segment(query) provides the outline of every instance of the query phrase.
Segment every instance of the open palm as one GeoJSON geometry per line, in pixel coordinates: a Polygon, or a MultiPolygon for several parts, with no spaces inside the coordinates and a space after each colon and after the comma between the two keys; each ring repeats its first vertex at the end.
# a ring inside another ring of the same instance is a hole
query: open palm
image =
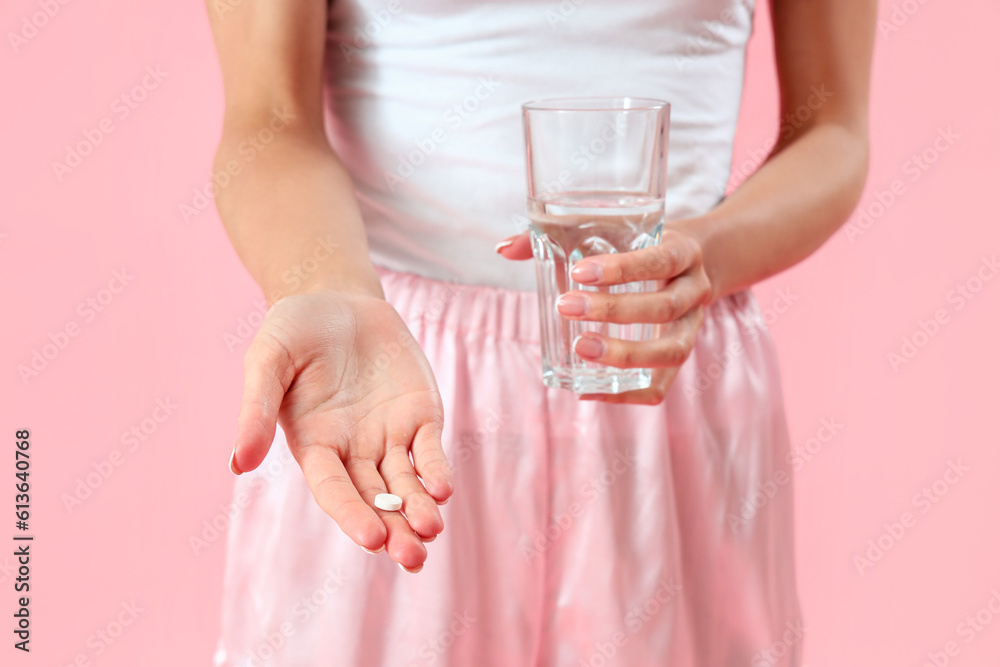
{"type": "Polygon", "coordinates": [[[452,473],[441,448],[443,409],[432,371],[420,347],[392,305],[377,297],[331,292],[285,296],[270,309],[246,356],[244,394],[232,464],[236,472],[253,470],[263,461],[274,437],[277,421],[282,425],[291,452],[299,464],[318,504],[356,544],[375,552],[386,546],[392,559],[411,571],[419,570],[427,556],[424,542],[434,538],[444,527],[437,505],[446,501],[453,491],[452,473]],[[402,514],[374,508],[375,495],[388,492],[403,498],[402,514]]]}

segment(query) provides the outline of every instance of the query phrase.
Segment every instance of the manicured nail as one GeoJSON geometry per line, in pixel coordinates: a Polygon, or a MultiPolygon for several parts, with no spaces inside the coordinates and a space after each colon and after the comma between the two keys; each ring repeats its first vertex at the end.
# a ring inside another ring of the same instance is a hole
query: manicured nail
{"type": "Polygon", "coordinates": [[[495,252],[500,253],[504,249],[512,245],[514,241],[512,240],[506,240],[499,243],[495,246],[495,252]]]}
{"type": "Polygon", "coordinates": [[[583,316],[587,310],[587,301],[583,295],[568,293],[560,296],[556,302],[557,311],[561,314],[567,316],[583,316]]]}
{"type": "Polygon", "coordinates": [[[235,458],[235,445],[234,447],[231,456],[229,464],[231,472],[236,475],[241,475],[243,471],[240,471],[236,465],[235,458]]]}
{"type": "Polygon", "coordinates": [[[582,283],[591,283],[599,281],[603,274],[602,267],[598,264],[591,262],[581,262],[574,266],[571,271],[571,277],[576,281],[582,283]]]}
{"type": "Polygon", "coordinates": [[[581,335],[576,337],[573,343],[573,349],[579,356],[594,359],[602,357],[605,352],[605,345],[603,341],[597,338],[591,337],[585,337],[581,335]]]}
{"type": "Polygon", "coordinates": [[[398,563],[399,567],[405,572],[415,574],[421,571],[423,567],[423,564],[414,569],[407,568],[400,563],[398,563]]]}
{"type": "Polygon", "coordinates": [[[383,544],[384,545],[380,546],[378,550],[370,550],[362,546],[361,548],[365,551],[370,554],[376,554],[380,553],[385,550],[385,545],[383,544]]]}
{"type": "Polygon", "coordinates": [[[423,537],[419,537],[423,543],[428,543],[432,542],[436,539],[436,535],[428,538],[423,537]]]}

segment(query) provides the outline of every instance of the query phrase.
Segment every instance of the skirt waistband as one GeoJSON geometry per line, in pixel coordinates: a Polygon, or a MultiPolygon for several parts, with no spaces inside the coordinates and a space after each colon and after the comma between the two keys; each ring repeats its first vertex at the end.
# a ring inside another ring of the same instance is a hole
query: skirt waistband
{"type": "Polygon", "coordinates": [[[460,333],[515,340],[530,343],[539,343],[540,337],[537,293],[491,286],[473,285],[429,278],[380,266],[376,266],[387,300],[393,305],[408,324],[418,324],[426,328],[442,327],[460,333]]]}
{"type": "MultiPolygon", "coordinates": [[[[440,327],[459,333],[514,340],[534,344],[540,344],[539,305],[537,292],[439,280],[375,265],[387,299],[397,310],[406,323],[426,327],[440,327]]],[[[706,311],[703,330],[711,330],[721,320],[737,323],[746,335],[753,337],[768,328],[751,291],[745,290],[717,300],[706,311]]]]}

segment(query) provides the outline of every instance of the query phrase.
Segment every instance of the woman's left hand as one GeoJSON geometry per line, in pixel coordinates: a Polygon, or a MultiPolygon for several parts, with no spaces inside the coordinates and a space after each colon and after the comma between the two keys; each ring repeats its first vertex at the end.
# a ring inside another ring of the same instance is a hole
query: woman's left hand
{"type": "MultiPolygon", "coordinates": [[[[603,287],[638,281],[662,281],[663,286],[657,291],[644,293],[612,294],[575,290],[563,294],[557,302],[557,310],[565,319],[625,324],[638,323],[658,323],[659,336],[651,340],[636,342],[612,338],[593,333],[585,333],[574,341],[574,350],[582,359],[620,368],[654,368],[652,384],[646,389],[614,394],[581,395],[580,398],[615,403],[658,404],[663,400],[679,369],[691,352],[704,317],[704,307],[711,302],[713,292],[703,261],[701,245],[695,238],[680,231],[664,229],[660,245],[636,251],[591,256],[578,261],[571,271],[571,279],[583,285],[603,287]]],[[[527,259],[532,256],[528,232],[506,240],[497,246],[497,252],[508,259],[527,259]]]]}

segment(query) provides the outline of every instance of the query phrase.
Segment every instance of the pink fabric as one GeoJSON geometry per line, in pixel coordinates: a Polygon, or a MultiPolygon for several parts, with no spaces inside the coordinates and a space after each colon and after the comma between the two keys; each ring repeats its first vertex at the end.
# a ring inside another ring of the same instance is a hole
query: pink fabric
{"type": "Polygon", "coordinates": [[[443,511],[446,531],[428,546],[429,557],[420,574],[405,574],[383,553],[371,556],[352,543],[316,505],[280,433],[260,470],[237,478],[235,503],[240,507],[230,531],[218,665],[406,667],[598,667],[605,665],[692,667],[798,666],[803,634],[794,577],[790,468],[780,383],[771,340],[749,291],[723,299],[709,309],[695,351],[682,369],[666,401],[658,406],[623,406],[578,401],[570,392],[545,388],[541,382],[536,294],[447,283],[380,269],[387,298],[399,309],[433,365],[446,406],[445,449],[456,471],[456,492],[443,511]]]}

